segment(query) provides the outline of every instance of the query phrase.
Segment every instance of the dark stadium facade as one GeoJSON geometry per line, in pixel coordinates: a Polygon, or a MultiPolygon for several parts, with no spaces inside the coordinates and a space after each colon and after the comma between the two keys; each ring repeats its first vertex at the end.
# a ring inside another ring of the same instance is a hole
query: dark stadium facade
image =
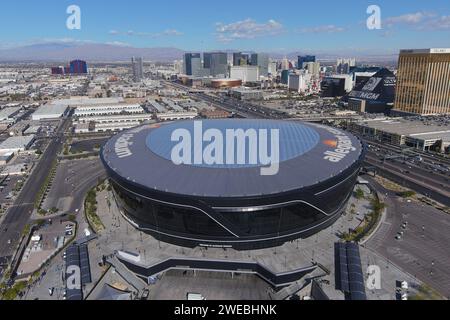
{"type": "Polygon", "coordinates": [[[169,133],[181,128],[194,133],[194,121],[184,121],[144,126],[120,133],[107,142],[101,151],[101,158],[107,171],[118,204],[124,216],[137,228],[164,242],[186,247],[202,246],[248,250],[279,246],[286,242],[308,237],[333,224],[342,214],[353,191],[364,158],[364,147],[358,139],[350,134],[330,127],[291,121],[259,120],[207,120],[202,122],[204,130],[214,128],[223,132],[231,128],[246,130],[279,129],[279,170],[276,175],[261,176],[261,165],[197,165],[175,164],[169,156],[174,144],[169,133]]]}

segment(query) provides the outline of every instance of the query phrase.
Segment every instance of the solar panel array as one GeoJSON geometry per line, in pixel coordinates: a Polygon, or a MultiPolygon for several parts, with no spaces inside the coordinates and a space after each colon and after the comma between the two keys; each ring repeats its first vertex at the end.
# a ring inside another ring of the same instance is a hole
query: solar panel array
{"type": "Polygon", "coordinates": [[[365,284],[360,255],[359,246],[354,243],[335,243],[335,256],[336,278],[336,288],[344,292],[347,300],[367,300],[365,289],[365,284]]]}
{"type": "Polygon", "coordinates": [[[81,282],[83,286],[92,282],[91,275],[89,260],[89,256],[87,244],[79,245],[80,264],[81,278],[81,282]]]}
{"type": "Polygon", "coordinates": [[[82,300],[83,298],[83,294],[81,289],[77,289],[69,288],[67,285],[69,281],[68,278],[72,276],[73,274],[68,272],[67,268],[74,266],[78,266],[79,268],[80,262],[80,257],[78,249],[78,246],[74,245],[72,245],[67,248],[66,253],[66,299],[69,300],[82,300]]]}
{"type": "Polygon", "coordinates": [[[81,283],[81,287],[92,282],[91,271],[90,269],[89,256],[87,244],[73,244],[67,248],[66,253],[66,300],[83,300],[83,294],[82,289],[73,289],[68,287],[67,285],[69,282],[67,279],[73,275],[73,273],[69,273],[67,269],[74,266],[78,267],[80,271],[81,283]]]}

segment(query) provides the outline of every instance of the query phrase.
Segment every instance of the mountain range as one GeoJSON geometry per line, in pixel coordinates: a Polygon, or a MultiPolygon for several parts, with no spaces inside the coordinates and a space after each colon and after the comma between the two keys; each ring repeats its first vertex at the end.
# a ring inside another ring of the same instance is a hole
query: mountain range
{"type": "Polygon", "coordinates": [[[65,43],[44,43],[0,50],[0,61],[9,61],[13,62],[26,61],[44,61],[49,62],[56,61],[61,62],[76,59],[80,59],[92,62],[101,61],[128,61],[134,56],[141,57],[145,60],[163,62],[181,59],[184,51],[176,48],[138,48],[127,46],[109,44],[85,43],[81,44],[65,43]]]}
{"type": "MultiPolygon", "coordinates": [[[[135,56],[140,57],[147,61],[160,62],[167,62],[182,59],[182,56],[185,51],[177,48],[169,47],[139,48],[115,44],[87,43],[73,43],[69,42],[65,43],[57,42],[59,43],[42,43],[4,49],[0,49],[0,62],[22,62],[26,61],[41,62],[64,62],[75,59],[81,59],[90,62],[101,62],[130,61],[131,57],[135,56]]],[[[384,62],[388,63],[397,61],[398,54],[377,54],[367,51],[368,52],[350,53],[318,53],[316,57],[320,60],[335,61],[336,58],[345,57],[355,57],[360,62],[384,62]]],[[[291,59],[295,59],[299,55],[305,54],[305,52],[291,52],[287,53],[271,52],[270,56],[275,59],[281,59],[285,57],[291,59]]],[[[239,50],[220,50],[231,53],[239,50]]]]}

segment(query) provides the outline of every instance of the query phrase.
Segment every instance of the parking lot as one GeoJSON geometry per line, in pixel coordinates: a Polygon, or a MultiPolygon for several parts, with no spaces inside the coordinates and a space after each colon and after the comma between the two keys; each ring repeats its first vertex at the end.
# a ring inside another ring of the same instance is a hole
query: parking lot
{"type": "Polygon", "coordinates": [[[75,224],[71,222],[65,222],[62,220],[56,220],[53,222],[47,223],[33,233],[33,236],[25,251],[24,255],[17,271],[18,275],[24,275],[31,274],[38,270],[42,264],[64,246],[74,235],[75,224]]]}
{"type": "Polygon", "coordinates": [[[0,186],[0,202],[1,208],[0,212],[4,212],[13,204],[14,200],[14,191],[16,187],[18,182],[24,178],[17,176],[12,176],[7,178],[5,177],[1,177],[0,180],[1,181],[0,186]]]}
{"type": "Polygon", "coordinates": [[[96,159],[88,159],[68,161],[63,161],[58,165],[55,177],[49,192],[42,206],[45,210],[49,210],[56,208],[58,213],[73,213],[76,209],[80,209],[83,200],[88,188],[93,186],[99,178],[103,177],[105,173],[99,159],[95,158],[96,159]]]}
{"type": "Polygon", "coordinates": [[[450,297],[450,257],[449,253],[450,241],[450,215],[420,202],[400,198],[395,191],[388,190],[379,185],[377,187],[386,195],[385,199],[388,215],[375,236],[366,244],[367,248],[376,252],[395,264],[419,280],[433,287],[446,297],[450,297]],[[407,228],[401,227],[406,222],[407,228]],[[398,237],[400,231],[402,235],[398,237]]]}

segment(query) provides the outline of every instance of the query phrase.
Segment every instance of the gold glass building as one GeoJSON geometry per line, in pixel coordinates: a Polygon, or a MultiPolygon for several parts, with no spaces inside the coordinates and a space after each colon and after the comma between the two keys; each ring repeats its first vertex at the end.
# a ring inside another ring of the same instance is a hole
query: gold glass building
{"type": "Polygon", "coordinates": [[[401,50],[399,60],[395,105],[394,107],[395,111],[424,115],[450,114],[450,49],[419,49],[417,50],[401,50]]]}

